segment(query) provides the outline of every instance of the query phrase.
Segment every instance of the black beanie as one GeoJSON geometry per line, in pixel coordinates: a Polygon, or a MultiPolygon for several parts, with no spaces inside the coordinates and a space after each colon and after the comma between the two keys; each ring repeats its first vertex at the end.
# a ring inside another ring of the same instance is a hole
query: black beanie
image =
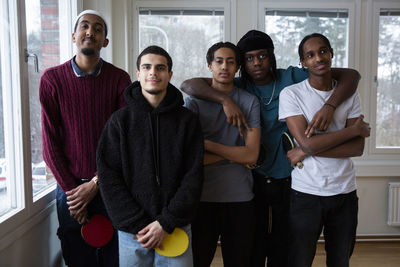
{"type": "Polygon", "coordinates": [[[237,44],[237,47],[240,49],[241,53],[245,53],[250,51],[264,49],[274,49],[273,41],[272,40],[269,35],[263,32],[255,30],[250,30],[241,38],[237,44]]]}

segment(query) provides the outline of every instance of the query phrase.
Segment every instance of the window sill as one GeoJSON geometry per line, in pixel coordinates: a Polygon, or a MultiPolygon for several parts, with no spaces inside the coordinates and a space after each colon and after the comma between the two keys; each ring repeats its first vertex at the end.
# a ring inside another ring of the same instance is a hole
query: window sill
{"type": "Polygon", "coordinates": [[[370,160],[372,159],[353,159],[356,171],[356,175],[357,177],[361,176],[366,177],[388,177],[395,176],[400,177],[400,161],[393,159],[385,159],[387,160],[379,159],[370,160]]]}

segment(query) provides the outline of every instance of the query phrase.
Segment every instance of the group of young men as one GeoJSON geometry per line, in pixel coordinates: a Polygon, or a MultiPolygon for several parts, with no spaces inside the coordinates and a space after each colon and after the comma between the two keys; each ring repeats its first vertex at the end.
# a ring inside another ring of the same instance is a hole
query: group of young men
{"type": "Polygon", "coordinates": [[[224,266],[263,266],[274,267],[311,266],[315,253],[316,243],[323,228],[326,245],[328,266],[347,266],[354,247],[357,222],[357,200],[354,167],[349,157],[361,155],[370,127],[363,121],[357,89],[359,73],[348,69],[330,69],[333,51],[327,38],[319,33],[306,36],[298,47],[302,68],[277,69],[273,42],[267,34],[253,30],[245,34],[238,43],[220,42],[209,48],[206,57],[212,78],[195,78],[184,82],[180,88],[190,95],[184,102],[181,92],[169,82],[172,76],[172,59],[164,49],[156,46],[146,47],[137,58],[137,81],[132,83],[128,74],[100,58],[100,50],[108,44],[106,22],[101,14],[93,10],[86,10],[77,16],[73,36],[78,52],[70,61],[45,71],[40,82],[40,99],[42,107],[43,157],[57,180],[57,209],[59,221],[58,233],[66,266],[98,266],[96,251],[81,238],[80,228],[92,214],[100,213],[109,218],[116,230],[111,241],[103,249],[103,266],[210,266],[220,239],[224,266]],[[189,247],[181,256],[167,257],[155,252],[155,248],[162,248],[162,240],[178,226],[189,235],[189,247]],[[281,134],[290,131],[298,146],[286,153],[282,147],[281,134]],[[298,161],[303,161],[304,168],[293,167],[298,161]],[[240,68],[240,78],[234,77],[240,68]]]}

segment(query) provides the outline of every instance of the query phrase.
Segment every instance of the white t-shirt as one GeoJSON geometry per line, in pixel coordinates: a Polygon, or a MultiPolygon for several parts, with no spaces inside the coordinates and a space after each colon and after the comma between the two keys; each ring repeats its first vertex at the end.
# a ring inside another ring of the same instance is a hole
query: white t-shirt
{"type": "MultiPolygon", "coordinates": [[[[303,161],[304,167],[301,169],[295,167],[292,172],[292,188],[297,191],[320,196],[329,196],[348,193],[356,189],[355,172],[353,164],[350,158],[330,158],[314,156],[308,156],[303,161]]],[[[299,115],[303,115],[308,123],[311,121],[314,115],[324,104],[329,98],[335,89],[328,91],[323,91],[317,90],[311,87],[308,80],[286,87],[280,94],[279,111],[279,119],[284,121],[288,117],[299,115]]],[[[357,91],[356,93],[336,108],[333,120],[326,132],[333,132],[345,128],[347,119],[360,117],[361,113],[360,97],[357,91]]]]}

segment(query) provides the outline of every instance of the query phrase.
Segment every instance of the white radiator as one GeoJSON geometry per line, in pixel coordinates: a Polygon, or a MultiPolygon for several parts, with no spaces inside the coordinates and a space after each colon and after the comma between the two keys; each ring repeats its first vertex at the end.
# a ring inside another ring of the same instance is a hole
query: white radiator
{"type": "Polygon", "coordinates": [[[389,192],[388,219],[388,225],[393,226],[400,226],[400,183],[389,183],[389,192]]]}

